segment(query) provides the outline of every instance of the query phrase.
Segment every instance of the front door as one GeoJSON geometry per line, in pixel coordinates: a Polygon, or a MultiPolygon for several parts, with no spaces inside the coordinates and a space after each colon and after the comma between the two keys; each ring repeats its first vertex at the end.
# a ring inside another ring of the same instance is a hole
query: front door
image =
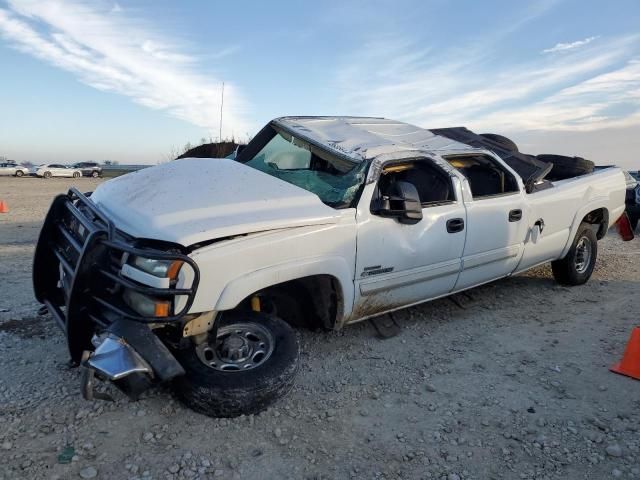
{"type": "Polygon", "coordinates": [[[351,320],[357,320],[447,294],[453,289],[459,274],[466,233],[466,213],[462,198],[459,179],[453,177],[425,158],[399,164],[390,165],[383,170],[377,184],[369,195],[364,194],[358,209],[358,230],[354,310],[351,320]],[[384,185],[397,180],[406,181],[415,185],[420,198],[423,218],[415,224],[402,224],[396,219],[383,217],[372,212],[371,202],[384,193],[384,185]]]}

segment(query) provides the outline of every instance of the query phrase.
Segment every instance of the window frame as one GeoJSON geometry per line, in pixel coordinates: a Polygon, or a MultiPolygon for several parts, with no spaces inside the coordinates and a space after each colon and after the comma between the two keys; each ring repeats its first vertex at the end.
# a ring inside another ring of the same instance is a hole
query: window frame
{"type": "MultiPolygon", "coordinates": [[[[375,208],[381,197],[380,185],[380,181],[385,173],[385,168],[396,165],[401,165],[407,163],[419,163],[428,165],[449,182],[453,198],[452,200],[439,201],[433,202],[421,202],[422,209],[456,204],[460,202],[451,174],[445,170],[429,157],[424,156],[422,157],[415,157],[392,160],[385,162],[381,165],[379,174],[375,184],[375,189],[371,198],[370,205],[370,212],[375,214],[375,208]]],[[[401,173],[396,171],[394,174],[401,173]]]]}
{"type": "Polygon", "coordinates": [[[321,158],[325,155],[334,159],[344,161],[353,164],[353,168],[363,168],[362,173],[363,177],[353,198],[348,204],[340,205],[332,205],[324,201],[319,197],[322,203],[333,209],[338,210],[357,208],[367,182],[371,161],[358,161],[345,154],[341,154],[330,149],[318,142],[273,121],[260,130],[257,135],[250,140],[236,157],[230,160],[243,164],[247,164],[250,161],[278,134],[290,136],[308,145],[310,154],[321,158]]]}
{"type": "Polygon", "coordinates": [[[442,158],[466,181],[469,187],[469,192],[473,201],[504,197],[513,195],[520,194],[522,190],[517,176],[504,165],[490,154],[485,152],[471,152],[467,153],[455,153],[442,155],[442,158]],[[517,190],[487,195],[476,196],[473,192],[470,180],[459,168],[451,164],[450,160],[458,157],[482,157],[487,159],[506,175],[510,175],[517,190]]]}

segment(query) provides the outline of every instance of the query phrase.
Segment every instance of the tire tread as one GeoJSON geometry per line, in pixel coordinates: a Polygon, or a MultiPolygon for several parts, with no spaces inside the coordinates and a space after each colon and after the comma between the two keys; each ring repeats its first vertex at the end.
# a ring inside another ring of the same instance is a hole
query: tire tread
{"type": "Polygon", "coordinates": [[[232,417],[259,413],[292,390],[299,367],[299,356],[300,346],[297,334],[287,323],[275,316],[254,312],[229,312],[222,317],[223,324],[231,324],[238,319],[249,314],[264,325],[268,325],[275,337],[276,350],[264,364],[246,372],[220,372],[202,364],[192,347],[175,353],[186,371],[185,375],[174,380],[173,388],[176,395],[182,402],[197,412],[214,417],[232,417]],[[252,379],[247,382],[243,377],[252,379]],[[275,353],[280,357],[274,358],[275,353]]]}

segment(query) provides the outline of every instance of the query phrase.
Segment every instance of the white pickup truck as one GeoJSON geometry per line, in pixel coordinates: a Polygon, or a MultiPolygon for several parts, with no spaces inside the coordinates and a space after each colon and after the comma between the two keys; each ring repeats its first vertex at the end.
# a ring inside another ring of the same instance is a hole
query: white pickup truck
{"type": "Polygon", "coordinates": [[[563,284],[578,285],[588,281],[596,262],[597,242],[624,213],[625,177],[620,169],[614,168],[549,182],[551,165],[518,152],[513,144],[498,136],[478,136],[465,129],[428,130],[381,118],[325,117],[286,117],[271,121],[235,159],[184,159],[132,173],[103,183],[89,196],[74,190],[55,199],[43,227],[35,255],[34,282],[36,296],[65,331],[72,360],[84,368],[83,392],[86,398],[105,397],[94,388],[95,377],[110,380],[133,398],[156,382],[172,381],[177,395],[196,410],[216,417],[260,412],[290,389],[299,366],[299,346],[294,327],[339,329],[345,325],[447,295],[551,262],[555,278],[563,284]]]}

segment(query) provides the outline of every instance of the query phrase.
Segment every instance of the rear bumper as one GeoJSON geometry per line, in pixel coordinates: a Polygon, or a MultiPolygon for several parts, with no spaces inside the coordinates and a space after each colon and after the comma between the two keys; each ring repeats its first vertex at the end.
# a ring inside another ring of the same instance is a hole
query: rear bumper
{"type": "Polygon", "coordinates": [[[42,303],[65,333],[71,358],[75,363],[97,372],[99,377],[116,381],[126,376],[141,373],[161,382],[182,374],[184,370],[150,326],[179,324],[193,302],[199,279],[199,271],[192,259],[182,253],[152,248],[117,231],[111,221],[84,195],[72,188],[69,193],[55,198],[46,218],[37,244],[33,269],[33,284],[37,300],[42,303]],[[134,281],[121,275],[120,270],[129,255],[142,255],[148,258],[179,259],[190,265],[195,274],[190,288],[153,288],[134,281]],[[169,317],[143,317],[126,305],[121,296],[124,290],[132,290],[146,295],[170,298],[187,298],[181,303],[182,309],[169,317]],[[97,337],[101,340],[96,347],[91,341],[97,337]]]}

